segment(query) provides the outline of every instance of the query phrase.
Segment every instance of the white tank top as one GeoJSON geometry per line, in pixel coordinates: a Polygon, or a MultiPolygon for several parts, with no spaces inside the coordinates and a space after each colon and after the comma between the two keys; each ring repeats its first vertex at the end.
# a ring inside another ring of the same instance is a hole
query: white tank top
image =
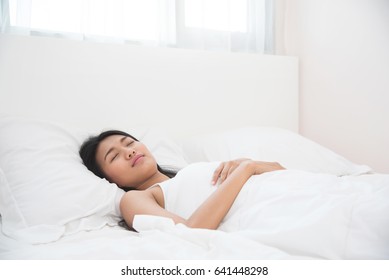
{"type": "Polygon", "coordinates": [[[186,219],[200,206],[217,187],[211,184],[212,176],[219,163],[207,163],[204,162],[192,164],[179,171],[175,177],[166,181],[157,184],[161,187],[164,197],[165,209],[186,219]]]}

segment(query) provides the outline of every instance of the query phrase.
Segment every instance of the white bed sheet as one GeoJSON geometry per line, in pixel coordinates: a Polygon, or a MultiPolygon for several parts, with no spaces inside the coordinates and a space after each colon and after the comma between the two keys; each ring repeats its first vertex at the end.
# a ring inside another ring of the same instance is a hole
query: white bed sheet
{"type": "Polygon", "coordinates": [[[84,259],[92,260],[101,259],[135,259],[139,260],[156,259],[162,260],[185,259],[297,259],[304,258],[290,255],[275,248],[263,245],[237,235],[216,231],[193,229],[177,226],[176,230],[157,229],[138,233],[129,231],[119,227],[105,227],[100,230],[79,233],[65,237],[55,242],[40,245],[22,244],[3,235],[0,236],[0,259],[14,260],[27,259],[39,259],[43,260],[50,259],[71,260],[84,259]]]}
{"type": "MultiPolygon", "coordinates": [[[[55,242],[37,245],[26,244],[10,239],[4,235],[0,236],[0,259],[318,259],[325,258],[321,255],[323,248],[317,248],[317,255],[290,250],[282,242],[288,239],[288,234],[284,232],[284,238],[278,237],[279,243],[267,244],[261,241],[255,231],[227,232],[188,228],[182,225],[174,225],[171,220],[165,218],[148,216],[137,216],[135,223],[140,233],[128,231],[120,227],[105,227],[100,230],[82,232],[64,237],[55,242]]],[[[381,174],[370,174],[366,175],[337,177],[336,181],[365,190],[366,198],[375,193],[381,195],[380,200],[376,194],[375,201],[367,199],[364,204],[360,204],[359,212],[354,214],[354,219],[361,218],[366,228],[351,228],[359,223],[357,222],[344,221],[349,230],[357,230],[358,234],[351,236],[347,243],[349,253],[340,257],[347,259],[389,259],[389,206],[389,175],[381,174]]],[[[301,231],[301,240],[309,238],[301,231]]],[[[301,228],[305,229],[304,219],[302,219],[301,228]]],[[[327,228],[328,233],[337,229],[327,228]]],[[[327,244],[327,246],[339,246],[339,244],[327,244]]],[[[282,235],[282,231],[274,234],[282,235]]],[[[336,248],[326,248],[330,250],[336,248]]]]}

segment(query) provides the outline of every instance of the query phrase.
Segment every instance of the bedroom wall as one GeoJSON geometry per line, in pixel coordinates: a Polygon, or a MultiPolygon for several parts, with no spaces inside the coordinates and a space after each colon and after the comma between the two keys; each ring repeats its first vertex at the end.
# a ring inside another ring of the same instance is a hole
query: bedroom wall
{"type": "Polygon", "coordinates": [[[330,148],[353,161],[371,166],[375,171],[389,173],[389,32],[389,0],[344,0],[340,1],[332,0],[328,1],[314,0],[292,0],[286,2],[286,22],[285,51],[287,55],[295,55],[299,57],[300,67],[300,133],[330,148]]]}

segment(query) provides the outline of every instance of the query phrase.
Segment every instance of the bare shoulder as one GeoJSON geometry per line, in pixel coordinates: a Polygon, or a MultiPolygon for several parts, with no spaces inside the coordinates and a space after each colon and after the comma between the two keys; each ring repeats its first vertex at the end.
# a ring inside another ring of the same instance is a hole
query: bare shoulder
{"type": "Polygon", "coordinates": [[[146,205],[155,204],[163,208],[164,208],[164,200],[163,193],[160,187],[157,185],[145,190],[136,190],[130,191],[125,193],[122,198],[120,203],[120,207],[122,214],[129,211],[132,212],[137,210],[135,209],[142,209],[146,205]]]}
{"type": "Polygon", "coordinates": [[[132,228],[132,223],[135,215],[148,215],[167,216],[164,209],[163,196],[162,191],[159,186],[154,187],[146,190],[134,191],[130,191],[124,194],[121,200],[120,205],[120,210],[123,217],[128,225],[132,228]]]}

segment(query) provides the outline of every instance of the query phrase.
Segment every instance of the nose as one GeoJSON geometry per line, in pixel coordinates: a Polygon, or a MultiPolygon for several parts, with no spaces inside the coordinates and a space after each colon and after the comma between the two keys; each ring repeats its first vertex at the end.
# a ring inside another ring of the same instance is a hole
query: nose
{"type": "Polygon", "coordinates": [[[131,149],[129,149],[126,151],[126,155],[127,159],[131,159],[136,153],[135,150],[131,149]]]}

